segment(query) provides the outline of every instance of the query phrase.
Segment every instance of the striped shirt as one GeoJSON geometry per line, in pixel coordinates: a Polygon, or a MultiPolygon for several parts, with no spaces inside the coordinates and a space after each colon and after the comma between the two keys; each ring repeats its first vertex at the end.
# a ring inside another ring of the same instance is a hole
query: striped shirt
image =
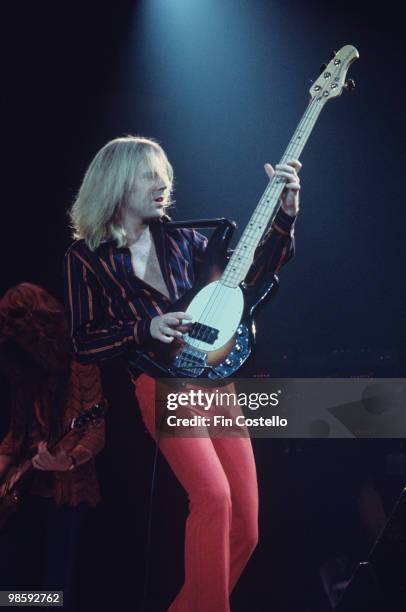
{"type": "MultiPolygon", "coordinates": [[[[150,228],[162,274],[168,290],[169,298],[136,276],[133,270],[130,249],[126,247],[118,248],[113,241],[102,243],[95,251],[91,251],[83,240],[76,241],[69,247],[64,260],[65,295],[73,349],[77,359],[84,364],[131,353],[132,348],[143,346],[151,340],[150,322],[153,317],[173,311],[173,304],[185,294],[193,285],[198,267],[203,259],[208,239],[195,230],[183,228],[168,228],[163,220],[151,223],[150,228]]],[[[256,284],[276,273],[294,254],[293,219],[280,209],[271,227],[266,233],[256,251],[253,263],[245,281],[251,285],[256,284]]]]}

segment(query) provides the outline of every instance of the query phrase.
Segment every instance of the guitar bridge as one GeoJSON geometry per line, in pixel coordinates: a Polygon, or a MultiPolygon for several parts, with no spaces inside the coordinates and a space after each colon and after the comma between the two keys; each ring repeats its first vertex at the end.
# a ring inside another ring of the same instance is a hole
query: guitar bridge
{"type": "Polygon", "coordinates": [[[202,351],[188,347],[179,352],[174,361],[174,366],[183,376],[194,377],[199,377],[203,373],[207,366],[207,354],[202,351]]]}

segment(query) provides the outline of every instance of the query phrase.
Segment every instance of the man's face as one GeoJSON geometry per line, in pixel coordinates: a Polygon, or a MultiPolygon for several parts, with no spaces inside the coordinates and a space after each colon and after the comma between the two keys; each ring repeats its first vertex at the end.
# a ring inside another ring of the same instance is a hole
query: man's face
{"type": "Polygon", "coordinates": [[[141,221],[146,221],[160,218],[164,215],[170,192],[171,182],[167,174],[165,165],[158,156],[149,164],[141,164],[132,188],[130,191],[127,202],[128,209],[141,221]]]}

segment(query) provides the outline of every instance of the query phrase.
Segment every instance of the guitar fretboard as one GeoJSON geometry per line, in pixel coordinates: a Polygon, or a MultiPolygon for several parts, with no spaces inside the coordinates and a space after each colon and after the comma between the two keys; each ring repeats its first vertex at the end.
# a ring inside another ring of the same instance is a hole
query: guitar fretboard
{"type": "MultiPolygon", "coordinates": [[[[279,199],[286,183],[283,177],[274,176],[270,181],[254,211],[223,273],[220,282],[229,287],[236,287],[244,280],[253,261],[255,251],[268,225],[273,221],[279,206],[279,199]]],[[[311,100],[290,141],[279,163],[284,164],[291,159],[298,159],[311,133],[323,106],[324,100],[320,97],[316,97],[311,100]]]]}

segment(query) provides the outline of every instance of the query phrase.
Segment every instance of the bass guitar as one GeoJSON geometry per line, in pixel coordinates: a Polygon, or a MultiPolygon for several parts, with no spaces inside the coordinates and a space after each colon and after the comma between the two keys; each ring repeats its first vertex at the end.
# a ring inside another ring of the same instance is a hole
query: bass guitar
{"type": "MultiPolygon", "coordinates": [[[[214,380],[228,377],[236,372],[250,355],[255,337],[253,317],[255,309],[271,295],[275,286],[275,279],[255,291],[247,287],[244,282],[253,261],[254,253],[267,227],[273,220],[279,208],[279,199],[286,183],[282,177],[274,176],[269,182],[254,211],[231,257],[227,259],[227,250],[235,225],[227,220],[221,220],[207,247],[197,282],[190,292],[186,293],[173,307],[173,311],[183,311],[193,316],[193,322],[181,339],[175,339],[169,346],[157,341],[145,350],[137,350],[130,361],[130,369],[137,372],[144,371],[155,377],[197,378],[204,377],[214,380]]],[[[354,81],[345,79],[349,66],[360,56],[354,46],[346,45],[336,52],[328,64],[322,66],[320,75],[310,88],[310,101],[279,163],[284,164],[290,159],[299,158],[323,107],[331,99],[338,97],[344,89],[353,90],[354,81]]]]}

